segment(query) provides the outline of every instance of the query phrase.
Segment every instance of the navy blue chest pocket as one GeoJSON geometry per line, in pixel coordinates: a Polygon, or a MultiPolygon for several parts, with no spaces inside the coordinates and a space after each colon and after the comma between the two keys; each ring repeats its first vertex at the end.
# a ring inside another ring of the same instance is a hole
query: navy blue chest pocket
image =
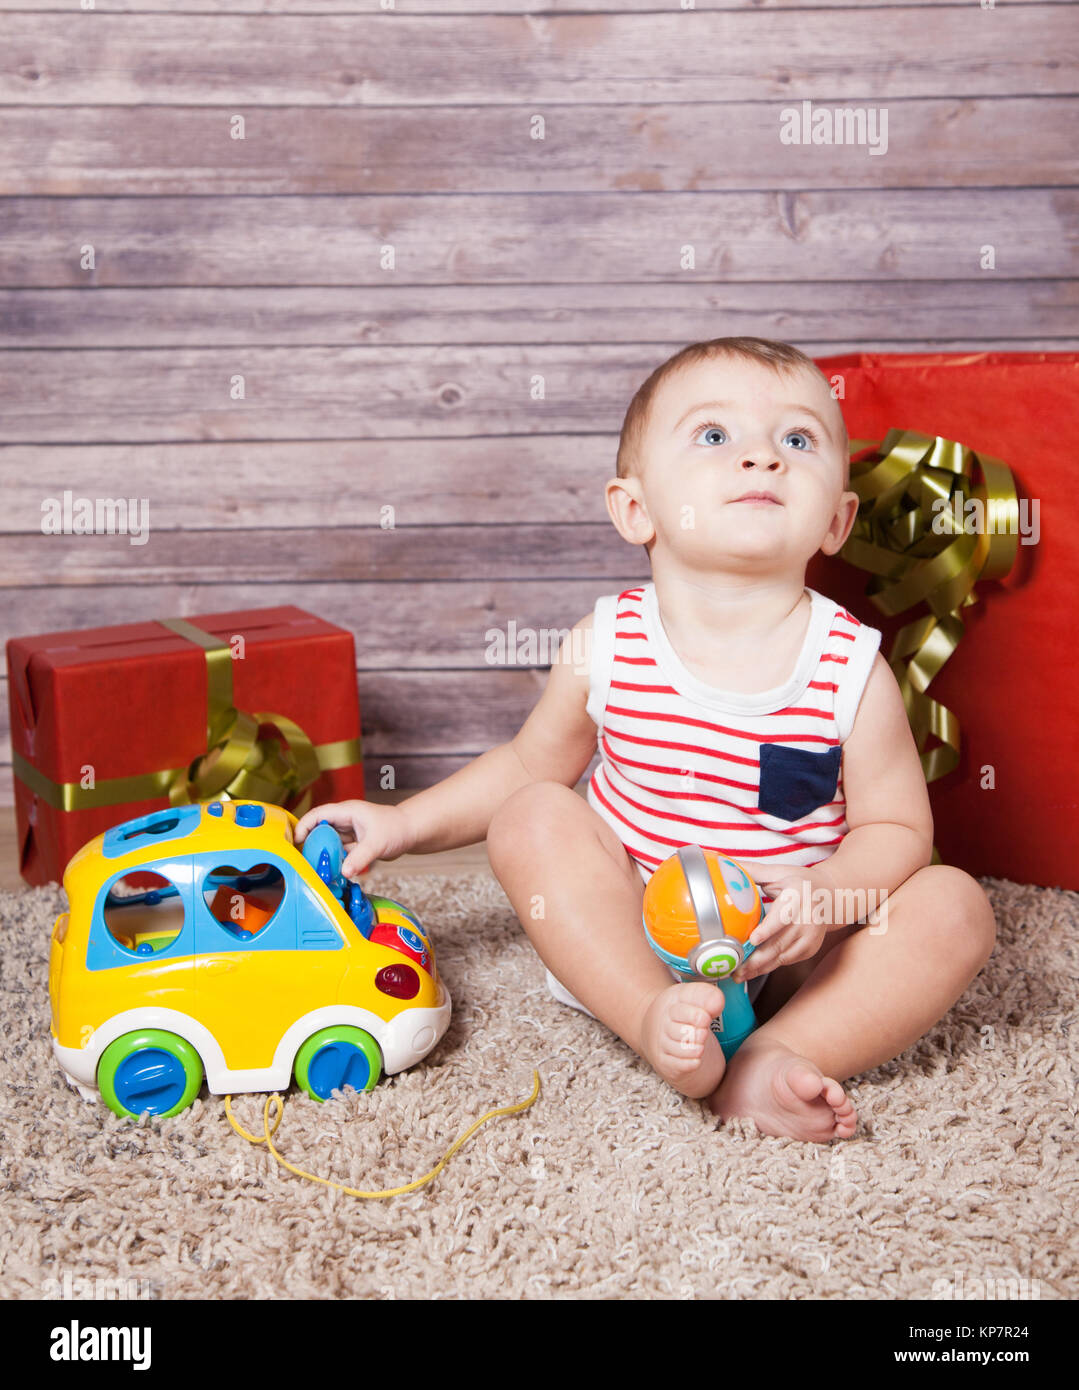
{"type": "Polygon", "coordinates": [[[795,821],[834,799],[837,788],[841,754],[840,745],[818,752],[776,744],[761,744],[760,761],[759,810],[788,821],[795,821]]]}

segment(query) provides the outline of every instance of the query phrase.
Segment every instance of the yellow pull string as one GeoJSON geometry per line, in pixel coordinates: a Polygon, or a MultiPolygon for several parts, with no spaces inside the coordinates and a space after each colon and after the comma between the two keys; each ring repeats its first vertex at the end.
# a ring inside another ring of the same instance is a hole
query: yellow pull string
{"type": "Polygon", "coordinates": [[[431,1181],[442,1169],[455,1152],[488,1120],[521,1112],[531,1107],[540,1094],[540,1080],[538,1070],[533,1070],[534,1084],[531,1094],[523,1101],[490,1110],[475,1121],[451,1146],[432,1170],[424,1176],[402,1186],[376,1191],[364,1191],[305,1172],[287,1161],[273,1144],[272,1137],[279,1126],[283,1115],[283,1102],[279,1094],[275,1093],[267,1096],[264,1107],[264,1137],[249,1134],[234,1118],[231,1107],[231,1095],[225,1096],[225,1112],[233,1129],[244,1138],[254,1144],[266,1143],[269,1150],[279,1164],[297,1176],[341,1191],[349,1195],[367,1199],[376,1199],[400,1195],[416,1189],[431,1181]],[[270,1102],[276,1103],[276,1115],[272,1128],[270,1124],[270,1102]]]}

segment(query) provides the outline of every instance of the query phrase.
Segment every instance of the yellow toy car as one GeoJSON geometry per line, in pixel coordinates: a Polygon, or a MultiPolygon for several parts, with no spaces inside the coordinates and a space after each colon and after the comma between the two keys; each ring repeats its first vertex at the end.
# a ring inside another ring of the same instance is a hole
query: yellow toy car
{"type": "Polygon", "coordinates": [[[293,842],[294,815],[275,805],[224,800],[171,808],[117,825],[88,843],[70,860],[63,878],[70,909],[55,921],[48,968],[53,1051],[68,1081],[88,1100],[99,1094],[116,1114],[174,1116],[193,1102],[205,1076],[210,1094],[284,1090],[292,1078],[318,1101],[347,1086],[362,1090],[426,1057],[448,1028],[452,1001],[437,972],[431,945],[418,920],[398,902],[366,893],[341,875],[342,847],[338,833],[323,821],[307,836],[301,850],[293,842]]]}

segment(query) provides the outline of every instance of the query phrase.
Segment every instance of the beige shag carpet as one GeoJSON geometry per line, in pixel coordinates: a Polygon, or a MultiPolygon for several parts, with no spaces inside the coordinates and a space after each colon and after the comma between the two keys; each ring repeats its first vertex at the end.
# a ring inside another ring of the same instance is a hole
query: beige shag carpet
{"type": "MultiPolygon", "coordinates": [[[[999,946],[986,971],[928,1036],[898,1059],[850,1083],[862,1123],[854,1139],[826,1146],[762,1136],[748,1119],[718,1127],[705,1108],[674,1093],[602,1025],[549,999],[542,969],[497,882],[488,874],[396,878],[384,867],[369,875],[371,889],[402,898],[428,926],[456,1005],[450,1031],[426,1063],[361,1096],[350,1092],[321,1106],[291,1089],[276,1142],[291,1162],[356,1187],[389,1187],[426,1172],[481,1111],[527,1096],[537,1067],[543,1092],[532,1110],[485,1126],[429,1185],[403,1197],[367,1202],[294,1177],[230,1130],[221,1099],[206,1096],[174,1120],[124,1121],[70,1090],[53,1061],[48,1041],[47,943],[62,897],[57,888],[2,895],[0,1160],[0,1276],[7,1299],[120,1290],[153,1298],[956,1298],[1008,1297],[1073,1298],[1079,1294],[1075,1125],[1079,1031],[1075,1014],[1079,895],[985,879],[999,922],[999,946]]],[[[261,1131],[261,1101],[245,1096],[236,1105],[242,1124],[261,1131]]]]}

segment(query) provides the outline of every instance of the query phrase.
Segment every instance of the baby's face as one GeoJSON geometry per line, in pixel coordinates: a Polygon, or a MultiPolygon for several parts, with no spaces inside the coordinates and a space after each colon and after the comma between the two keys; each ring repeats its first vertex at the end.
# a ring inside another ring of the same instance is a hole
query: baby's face
{"type": "MultiPolygon", "coordinates": [[[[833,554],[845,540],[857,508],[857,495],[844,490],[845,449],[839,408],[822,378],[804,369],[779,373],[759,363],[731,358],[703,362],[667,377],[654,399],[643,441],[640,475],[625,480],[640,508],[630,508],[634,525],[652,524],[656,539],[652,560],[670,553],[689,568],[760,573],[793,571],[821,549],[833,554]],[[749,491],[771,493],[774,502],[739,500],[749,491]]],[[[644,544],[649,537],[641,533],[626,538],[644,544]]]]}

